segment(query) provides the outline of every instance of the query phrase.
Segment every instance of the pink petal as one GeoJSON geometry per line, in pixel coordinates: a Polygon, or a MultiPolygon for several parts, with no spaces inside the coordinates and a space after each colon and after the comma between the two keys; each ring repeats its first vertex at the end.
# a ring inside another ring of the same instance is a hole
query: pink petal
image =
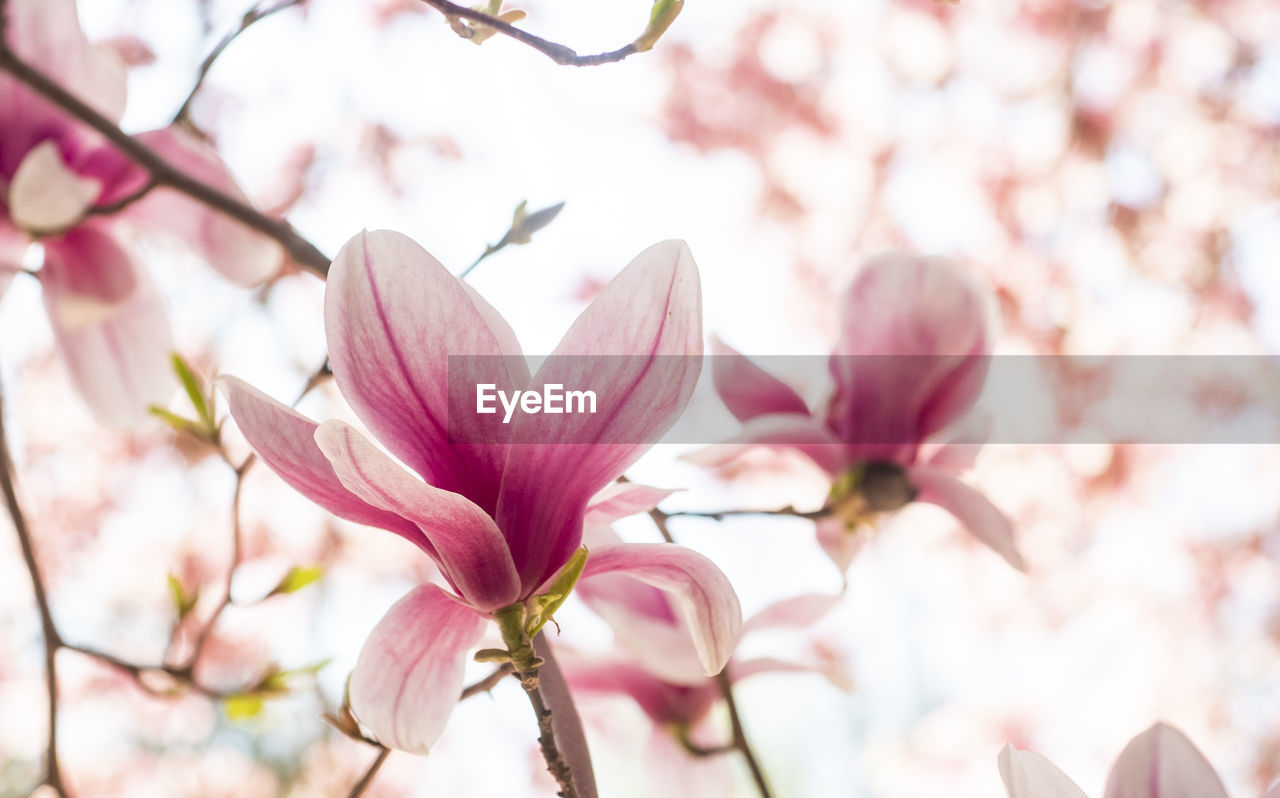
{"type": "Polygon", "coordinates": [[[218,380],[219,387],[228,400],[230,411],[245,438],[267,465],[291,486],[325,509],[345,519],[389,530],[403,537],[435,557],[435,550],[415,524],[397,514],[372,505],[359,498],[341,483],[330,462],[315,442],[317,424],[294,410],[276,401],[239,379],[225,376],[218,380]]]}
{"type": "Polygon", "coordinates": [[[477,610],[488,611],[514,603],[520,592],[520,583],[505,540],[491,517],[465,497],[428,485],[393,461],[347,424],[332,420],[319,425],[314,438],[344,486],[366,502],[414,522],[434,547],[437,560],[447,578],[477,610]]]}
{"type": "MultiPolygon", "coordinates": [[[[156,189],[126,208],[125,215],[141,225],[161,229],[180,238],[208,261],[210,265],[227,279],[240,285],[254,286],[275,275],[283,264],[283,251],[274,241],[227,216],[172,190],[156,189]]],[[[137,138],[175,167],[228,195],[245,202],[246,198],[222,160],[211,146],[176,125],[139,134],[137,138]]]]}
{"type": "Polygon", "coordinates": [[[847,468],[850,462],[845,445],[818,421],[807,415],[788,413],[758,416],[744,423],[742,431],[729,441],[699,450],[684,456],[684,460],[706,467],[720,467],[736,460],[753,447],[764,446],[774,449],[790,449],[806,455],[819,467],[833,475],[847,468]]]}
{"type": "Polygon", "coordinates": [[[45,262],[40,273],[46,307],[55,338],[75,384],[101,423],[113,426],[130,426],[147,419],[149,406],[164,403],[175,385],[168,357],[174,346],[162,302],[145,272],[103,226],[86,223],[57,238],[44,240],[45,262]]]}
{"type": "Polygon", "coordinates": [[[805,663],[788,661],[770,657],[761,657],[743,661],[733,660],[729,665],[732,683],[736,684],[745,679],[764,674],[792,673],[799,674],[815,674],[824,677],[831,685],[844,692],[851,692],[855,687],[853,679],[842,664],[828,661],[818,661],[805,663]]]}
{"type": "Polygon", "coordinates": [[[718,338],[712,337],[712,360],[714,385],[719,396],[729,410],[741,422],[766,414],[792,414],[809,415],[809,410],[805,402],[795,391],[718,338]]]}
{"type": "Polygon", "coordinates": [[[1264,794],[1263,798],[1280,798],[1280,782],[1271,787],[1271,789],[1264,794]]]}
{"type": "Polygon", "coordinates": [[[672,425],[687,405],[701,370],[702,344],[699,276],[690,252],[684,243],[669,241],[652,246],[635,258],[604,290],[579,317],[535,377],[533,386],[558,383],[569,389],[596,391],[598,413],[566,415],[522,414],[513,423],[513,450],[504,477],[496,518],[511,542],[513,555],[527,587],[539,584],[559,568],[579,545],[584,509],[591,495],[618,476],[672,425]]]}
{"type": "Polygon", "coordinates": [[[864,545],[868,536],[859,533],[857,529],[850,529],[848,522],[838,516],[832,515],[818,519],[815,524],[815,535],[818,543],[826,555],[830,558],[841,574],[845,574],[855,558],[864,545]]]}
{"type": "Polygon", "coordinates": [[[404,235],[387,231],[358,234],[343,247],[332,264],[326,291],[325,324],[335,379],[347,400],[382,444],[434,486],[463,494],[491,514],[496,506],[505,448],[498,444],[451,444],[450,423],[459,439],[494,440],[493,427],[480,421],[491,416],[449,419],[450,377],[462,379],[468,374],[450,374],[449,356],[482,356],[465,361],[476,366],[475,382],[492,382],[501,390],[511,390],[514,383],[509,370],[524,368],[511,357],[514,337],[492,308],[484,304],[427,252],[404,235]]]}
{"type": "Polygon", "coordinates": [[[972,469],[983,447],[982,443],[948,443],[934,446],[926,445],[921,452],[921,459],[924,464],[942,469],[953,471],[962,471],[972,469]]]}
{"type": "Polygon", "coordinates": [[[803,594],[770,604],[747,620],[742,629],[743,636],[752,631],[783,628],[801,628],[811,626],[822,618],[841,602],[843,595],[803,594]]]}
{"type": "Polygon", "coordinates": [[[735,592],[725,576],[709,559],[689,549],[671,544],[623,544],[591,554],[588,558],[582,580],[602,574],[619,573],[665,591],[682,614],[691,631],[693,644],[705,674],[714,675],[724,668],[736,645],[742,625],[741,609],[735,592]]]}
{"type": "Polygon", "coordinates": [[[1117,759],[1109,776],[1105,798],[1226,798],[1227,794],[1221,781],[1208,761],[1181,731],[1162,723],[1158,723],[1131,741],[1117,759]]]}
{"type": "Polygon", "coordinates": [[[567,680],[574,691],[581,693],[611,694],[628,696],[658,725],[691,725],[704,717],[719,698],[719,691],[714,683],[704,678],[698,686],[685,686],[665,682],[628,660],[599,660],[567,659],[561,666],[567,680]]]}
{"type": "Polygon", "coordinates": [[[8,24],[7,41],[18,55],[112,121],[118,121],[124,112],[126,93],[126,75],[123,63],[111,50],[91,46],[80,27],[75,0],[12,0],[5,9],[8,24]]]}
{"type": "Polygon", "coordinates": [[[385,746],[414,753],[426,753],[442,732],[462,689],[467,651],[479,642],[486,619],[433,585],[421,585],[397,602],[374,628],[361,650],[349,684],[351,708],[355,716],[385,746]]]}
{"type": "Polygon", "coordinates": [[[1054,765],[1041,755],[1031,752],[1017,751],[1007,744],[999,756],[999,769],[1009,798],[1086,798],[1085,793],[1054,765]]]}
{"type": "Polygon", "coordinates": [[[829,366],[838,387],[828,412],[828,423],[842,439],[856,447],[858,458],[911,462],[917,445],[955,420],[974,403],[984,383],[993,336],[993,313],[988,291],[959,266],[942,259],[893,254],[872,259],[863,266],[841,300],[841,335],[829,366]]]}
{"type": "Polygon", "coordinates": [[[627,482],[614,482],[599,491],[588,503],[584,527],[604,526],[622,518],[639,513],[646,512],[677,491],[673,489],[663,489],[627,482]]]}
{"type": "Polygon", "coordinates": [[[972,535],[998,553],[1014,568],[1025,571],[1025,563],[1016,546],[1012,524],[1008,517],[981,492],[963,482],[947,471],[922,465],[909,471],[909,481],[920,492],[915,499],[942,507],[958,519],[972,535]]]}

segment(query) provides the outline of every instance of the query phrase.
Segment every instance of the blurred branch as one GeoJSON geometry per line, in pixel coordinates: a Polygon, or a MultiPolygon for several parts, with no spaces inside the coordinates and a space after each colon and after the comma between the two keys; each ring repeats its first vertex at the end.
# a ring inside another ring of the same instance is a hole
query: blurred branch
{"type": "Polygon", "coordinates": [[[531,47],[561,65],[588,66],[617,62],[641,50],[634,42],[612,51],[589,55],[580,55],[571,48],[542,38],[515,27],[509,23],[483,12],[445,0],[421,0],[451,18],[462,18],[485,25],[502,34],[531,47]]]}
{"type": "Polygon", "coordinates": [[[511,244],[525,244],[530,242],[533,234],[550,224],[564,207],[564,201],[532,212],[526,212],[527,201],[523,201],[516,207],[511,225],[496,244],[488,245],[479,257],[466,269],[457,278],[464,281],[469,274],[487,258],[511,244]]]}
{"type": "Polygon", "coordinates": [[[761,798],[772,798],[772,794],[766,778],[745,733],[733,693],[732,684],[726,667],[715,677],[728,710],[733,737],[732,744],[742,755],[750,771],[758,792],[761,798]]]}
{"type": "MultiPolygon", "coordinates": [[[[0,21],[0,71],[6,72],[60,109],[101,134],[130,159],[146,170],[155,186],[171,188],[215,210],[276,241],[295,261],[323,278],[327,275],[330,259],[313,244],[298,234],[286,221],[267,216],[249,205],[210,186],[178,169],[147,147],[14,53],[4,38],[4,25],[0,21]]],[[[4,4],[0,1],[0,16],[4,13],[4,4]]]]}
{"type": "Polygon", "coordinates": [[[245,12],[240,21],[239,27],[225,35],[204,59],[200,65],[196,81],[180,108],[175,114],[172,121],[176,123],[189,122],[190,109],[208,74],[216,61],[231,43],[255,23],[274,14],[305,2],[307,0],[277,0],[279,1],[266,7],[256,6],[245,12]]]}
{"type": "Polygon", "coordinates": [[[801,511],[789,505],[778,509],[740,509],[713,511],[672,511],[668,512],[656,509],[651,512],[651,516],[656,513],[666,519],[681,517],[706,518],[721,521],[732,517],[755,516],[786,516],[802,518],[809,520],[817,520],[831,514],[831,508],[824,508],[813,511],[801,511]]]}
{"type": "Polygon", "coordinates": [[[348,798],[359,798],[365,791],[371,783],[390,753],[390,749],[380,746],[379,753],[366,772],[354,786],[348,795],[348,798]]]}
{"type": "MultiPolygon", "coordinates": [[[[57,751],[58,688],[56,670],[56,657],[61,641],[52,617],[47,594],[34,551],[30,531],[17,497],[14,481],[14,468],[4,424],[3,390],[0,389],[0,474],[0,487],[3,491],[7,508],[20,543],[23,558],[31,580],[35,599],[41,620],[43,635],[48,702],[48,730],[46,753],[45,783],[60,796],[67,797],[60,768],[57,751]]],[[[0,0],[0,16],[5,11],[0,0]]],[[[4,32],[0,23],[0,36],[4,32]]]]}

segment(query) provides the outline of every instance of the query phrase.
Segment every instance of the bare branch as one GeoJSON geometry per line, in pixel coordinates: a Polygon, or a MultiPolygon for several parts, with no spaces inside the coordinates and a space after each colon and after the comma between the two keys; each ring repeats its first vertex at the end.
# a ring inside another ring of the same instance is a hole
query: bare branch
{"type": "Polygon", "coordinates": [[[380,750],[377,756],[369,768],[359,781],[354,785],[347,798],[359,798],[365,791],[371,783],[385,761],[391,752],[388,748],[379,746],[380,750]]]}
{"type": "Polygon", "coordinates": [[[450,17],[459,17],[488,26],[500,33],[523,43],[542,53],[560,65],[589,66],[618,62],[639,51],[634,42],[612,51],[588,55],[580,55],[574,50],[564,45],[558,44],[529,33],[491,15],[445,0],[422,0],[427,4],[435,8],[450,17]]]}

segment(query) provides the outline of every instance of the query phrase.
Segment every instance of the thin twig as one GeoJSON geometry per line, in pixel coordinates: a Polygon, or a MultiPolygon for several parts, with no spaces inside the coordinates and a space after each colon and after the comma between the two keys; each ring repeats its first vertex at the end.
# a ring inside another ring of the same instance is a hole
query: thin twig
{"type": "Polygon", "coordinates": [[[831,514],[831,508],[825,508],[813,511],[801,511],[792,506],[787,506],[782,508],[772,509],[739,509],[712,511],[657,511],[666,519],[680,517],[705,518],[720,521],[733,517],[756,516],[786,516],[802,518],[810,520],[817,520],[831,514]]]}
{"type": "Polygon", "coordinates": [[[634,42],[612,51],[588,55],[580,55],[574,50],[564,45],[558,44],[529,33],[491,15],[445,0],[422,0],[427,4],[435,8],[450,17],[459,17],[483,24],[542,53],[560,65],[591,66],[617,62],[622,60],[638,51],[634,42]]]}
{"type": "Polygon", "coordinates": [[[575,785],[571,768],[560,752],[555,735],[552,712],[548,707],[540,688],[537,668],[532,670],[515,673],[529,699],[537,720],[539,731],[539,743],[548,770],[560,788],[557,794],[563,798],[578,798],[578,792],[575,785]]]}
{"type": "Polygon", "coordinates": [[[377,756],[361,779],[354,785],[347,798],[359,798],[365,791],[372,782],[381,767],[391,752],[388,748],[379,746],[380,750],[377,756]]]}
{"type": "Polygon", "coordinates": [[[183,103],[172,119],[174,123],[183,122],[189,119],[191,107],[207,76],[216,61],[231,43],[255,23],[278,12],[300,4],[307,0],[280,0],[274,4],[264,8],[255,7],[246,12],[241,18],[240,25],[223,37],[204,59],[200,65],[196,81],[183,103]]]}
{"type": "Polygon", "coordinates": [[[313,244],[301,236],[285,221],[269,217],[241,201],[190,176],[167,161],[21,58],[0,37],[0,70],[8,73],[54,105],[102,135],[125,155],[147,171],[157,187],[171,188],[213,209],[278,242],[297,263],[323,277],[327,275],[330,259],[313,244]]]}
{"type": "MultiPolygon", "coordinates": [[[[20,543],[23,557],[32,583],[33,591],[41,619],[44,646],[48,704],[48,730],[46,753],[45,783],[59,795],[65,798],[66,792],[58,757],[57,747],[58,691],[56,665],[56,657],[61,641],[52,616],[47,594],[34,551],[30,531],[18,500],[14,480],[14,467],[7,440],[4,422],[3,392],[0,388],[0,478],[0,487],[3,491],[7,508],[20,543]]],[[[0,17],[5,10],[0,1],[0,17]]],[[[4,27],[0,24],[0,36],[4,27]]]]}
{"type": "Polygon", "coordinates": [[[733,745],[743,756],[761,798],[772,798],[772,794],[766,778],[745,733],[733,693],[732,684],[726,667],[715,677],[728,710],[733,738],[733,745]]]}
{"type": "Polygon", "coordinates": [[[464,688],[461,693],[459,701],[465,700],[476,695],[490,692],[509,674],[513,673],[515,667],[510,663],[504,663],[495,669],[491,674],[464,688]]]}

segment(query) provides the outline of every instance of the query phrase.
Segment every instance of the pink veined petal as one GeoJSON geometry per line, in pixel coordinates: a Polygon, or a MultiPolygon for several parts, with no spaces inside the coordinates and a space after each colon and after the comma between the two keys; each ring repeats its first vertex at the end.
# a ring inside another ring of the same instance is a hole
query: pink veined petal
{"type": "Polygon", "coordinates": [[[1025,562],[1017,548],[1012,524],[1008,517],[981,492],[960,480],[948,471],[926,466],[912,468],[907,474],[910,482],[919,492],[915,500],[937,505],[955,516],[971,534],[1003,557],[1011,566],[1021,571],[1026,571],[1025,562]]]}
{"type": "Polygon", "coordinates": [[[118,121],[123,114],[126,96],[126,74],[123,62],[111,51],[91,45],[80,28],[75,0],[15,0],[6,6],[8,42],[17,54],[113,122],[118,121]]]}
{"type": "Polygon", "coordinates": [[[700,684],[688,686],[667,683],[630,661],[613,659],[592,661],[576,658],[567,660],[560,665],[571,688],[580,693],[627,695],[658,725],[691,725],[704,717],[719,698],[719,691],[713,682],[704,678],[700,684]]]}
{"type": "Polygon", "coordinates": [[[582,313],[535,376],[532,385],[561,384],[567,390],[593,390],[598,398],[596,414],[521,414],[513,423],[513,447],[503,479],[496,519],[507,536],[526,587],[537,586],[564,564],[580,542],[584,510],[591,495],[618,476],[673,424],[686,407],[701,370],[702,350],[700,282],[692,256],[684,242],[668,241],[650,247],[635,258],[582,313]]]}
{"type": "Polygon", "coordinates": [[[859,271],[841,300],[841,334],[829,364],[837,387],[828,411],[828,425],[854,448],[857,458],[912,462],[917,445],[958,418],[975,401],[985,381],[992,340],[993,315],[987,291],[966,271],[947,260],[891,254],[869,260],[859,271]]]}
{"type": "Polygon", "coordinates": [[[727,578],[709,559],[689,549],[671,544],[622,544],[592,554],[588,559],[582,577],[583,581],[598,575],[612,573],[624,574],[666,592],[676,607],[680,609],[691,632],[693,645],[706,675],[718,674],[729,660],[737,643],[742,624],[742,616],[737,596],[727,578]]]}
{"type": "MultiPolygon", "coordinates": [[[[165,230],[183,240],[225,278],[240,285],[252,286],[261,283],[278,272],[283,262],[283,252],[276,242],[225,215],[172,190],[158,188],[125,208],[126,217],[143,226],[165,230]]],[[[139,134],[137,138],[176,168],[234,198],[247,202],[247,199],[214,149],[176,125],[139,134]]]]}
{"type": "Polygon", "coordinates": [[[488,437],[510,428],[480,424],[480,416],[453,419],[455,438],[485,441],[481,443],[450,443],[450,380],[494,383],[499,390],[511,390],[512,358],[506,356],[515,339],[505,324],[496,329],[490,322],[497,314],[487,304],[479,305],[474,295],[438,261],[408,237],[389,231],[362,232],[346,243],[333,262],[326,289],[325,322],[335,380],[352,407],[383,445],[437,488],[462,493],[491,515],[495,511],[506,450],[500,439],[488,437]],[[455,374],[450,373],[449,356],[477,356],[455,363],[455,374]]]}
{"type": "Polygon", "coordinates": [[[513,603],[520,594],[519,579],[504,538],[491,517],[464,496],[431,486],[396,463],[348,425],[331,419],[319,425],[314,440],[329,461],[342,484],[366,502],[414,522],[434,547],[436,559],[445,575],[467,601],[480,611],[490,611],[513,603]]]}
{"type": "Polygon", "coordinates": [[[45,304],[55,338],[77,388],[101,423],[111,426],[132,426],[147,419],[149,406],[163,403],[175,386],[170,364],[171,334],[160,298],[146,274],[117,240],[98,224],[84,224],[61,236],[44,240],[45,262],[40,273],[45,304]]]}
{"type": "Polygon", "coordinates": [[[810,416],[791,413],[758,416],[744,423],[742,431],[729,441],[701,449],[684,456],[685,460],[706,467],[719,467],[734,461],[754,446],[765,446],[775,449],[791,449],[804,454],[818,466],[833,476],[849,466],[850,462],[846,446],[818,421],[810,416]]]}
{"type": "Polygon", "coordinates": [[[266,464],[288,484],[325,509],[347,520],[388,530],[405,538],[434,557],[437,553],[417,525],[395,513],[372,505],[358,497],[342,484],[329,461],[314,441],[318,424],[235,377],[224,376],[218,379],[218,387],[227,398],[231,414],[245,438],[266,464]]]}
{"type": "Polygon", "coordinates": [[[1085,793],[1070,779],[1048,760],[1039,754],[1017,750],[1007,744],[999,756],[999,769],[1009,798],[1086,798],[1085,793]]]}
{"type": "MultiPolygon", "coordinates": [[[[655,727],[651,730],[646,747],[638,753],[638,760],[645,763],[645,788],[643,794],[665,798],[705,798],[709,796],[726,796],[734,794],[734,774],[731,761],[725,756],[693,756],[680,745],[669,729],[655,727]]],[[[720,741],[719,735],[709,734],[706,741],[712,745],[720,741]]]]}
{"type": "Polygon", "coordinates": [[[485,627],[484,617],[454,599],[435,585],[420,585],[395,604],[371,632],[360,653],[348,684],[352,712],[385,746],[414,753],[426,753],[441,734],[462,689],[467,650],[477,644],[485,627]]]}
{"type": "Polygon", "coordinates": [[[803,399],[791,388],[716,337],[712,337],[712,361],[714,386],[723,403],[737,419],[744,422],[755,417],[772,414],[794,414],[809,415],[809,409],[803,399]]]}
{"type": "Polygon", "coordinates": [[[20,228],[34,234],[62,232],[79,222],[103,188],[99,181],[79,175],[67,165],[56,142],[51,139],[46,139],[28,151],[16,170],[8,187],[9,214],[13,223],[20,228]]]}
{"type": "Polygon", "coordinates": [[[1205,757],[1181,731],[1162,723],[1158,723],[1133,739],[1118,757],[1109,775],[1105,798],[1226,798],[1227,794],[1221,780],[1205,757]]]}
{"type": "Polygon", "coordinates": [[[790,628],[801,628],[811,626],[822,618],[841,602],[843,595],[811,594],[803,594],[770,604],[747,620],[742,627],[742,635],[765,629],[790,628]]]}
{"type": "Polygon", "coordinates": [[[607,525],[619,519],[639,513],[648,511],[677,491],[673,489],[664,489],[627,482],[615,482],[608,485],[593,496],[588,504],[584,526],[590,527],[607,525]]]}

